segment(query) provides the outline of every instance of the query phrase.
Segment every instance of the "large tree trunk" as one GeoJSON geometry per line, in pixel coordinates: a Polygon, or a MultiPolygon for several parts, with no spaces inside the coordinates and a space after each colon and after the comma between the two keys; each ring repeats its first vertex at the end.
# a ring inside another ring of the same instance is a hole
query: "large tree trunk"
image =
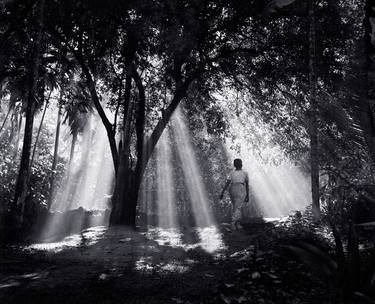
{"type": "MultiPolygon", "coordinates": [[[[136,147],[137,153],[137,162],[134,170],[130,169],[128,163],[124,165],[128,165],[128,170],[126,170],[127,177],[126,184],[128,185],[124,191],[127,195],[118,201],[116,202],[122,206],[120,216],[119,222],[123,224],[135,227],[136,223],[136,212],[139,192],[143,175],[144,165],[144,138],[145,116],[145,110],[146,104],[144,87],[141,79],[135,67],[133,67],[130,72],[132,77],[134,80],[138,90],[138,103],[136,111],[136,117],[135,124],[137,139],[137,143],[136,147]]],[[[126,144],[130,144],[130,134],[127,134],[127,143],[125,142],[124,148],[127,148],[126,144]]],[[[124,149],[124,157],[129,158],[128,152],[124,149]]],[[[129,114],[127,121],[129,124],[131,116],[131,113],[126,113],[129,114]]]]}
{"type": "MultiPolygon", "coordinates": [[[[110,224],[121,224],[134,227],[136,223],[136,213],[139,193],[144,172],[148,162],[159,139],[177,107],[182,99],[185,97],[190,81],[181,82],[177,85],[174,97],[165,111],[163,116],[158,123],[145,144],[144,140],[145,108],[145,96],[143,87],[139,75],[133,73],[134,78],[139,92],[139,100],[136,123],[137,141],[137,162],[135,168],[133,170],[125,166],[124,170],[125,178],[118,176],[116,182],[122,190],[125,196],[117,197],[115,190],[113,200],[119,205],[118,209],[112,210],[111,219],[110,224]]],[[[119,172],[122,170],[120,165],[119,172]]],[[[127,147],[125,143],[123,147],[127,147]]]]}
{"type": "Polygon", "coordinates": [[[130,178],[132,173],[129,167],[129,160],[131,133],[131,128],[133,109],[133,104],[131,101],[131,87],[132,83],[131,72],[131,67],[128,63],[126,78],[124,100],[125,110],[123,122],[123,126],[121,143],[119,151],[119,155],[118,168],[116,174],[116,179],[115,186],[112,198],[112,208],[110,220],[110,224],[114,225],[119,224],[123,224],[131,226],[135,226],[135,219],[133,223],[125,219],[126,215],[124,205],[124,201],[128,198],[131,187],[130,178]]]}
{"type": "Polygon", "coordinates": [[[41,58],[41,54],[42,32],[44,12],[44,0],[41,0],[38,7],[38,13],[36,17],[37,21],[37,28],[35,38],[35,42],[33,46],[32,64],[30,76],[29,90],[28,92],[26,112],[26,119],[23,144],[20,167],[16,183],[15,194],[14,200],[11,209],[12,213],[21,224],[23,221],[23,215],[28,188],[28,182],[30,171],[30,156],[32,143],[33,123],[34,125],[35,100],[37,92],[39,73],[39,69],[41,58]]]}
{"type": "Polygon", "coordinates": [[[310,0],[309,7],[309,19],[310,23],[309,34],[309,83],[310,91],[309,95],[310,107],[310,116],[311,122],[309,136],[310,134],[310,156],[311,178],[312,200],[312,209],[315,219],[320,219],[320,205],[319,182],[319,165],[318,142],[318,116],[317,93],[316,57],[316,37],[314,0],[310,0]]]}

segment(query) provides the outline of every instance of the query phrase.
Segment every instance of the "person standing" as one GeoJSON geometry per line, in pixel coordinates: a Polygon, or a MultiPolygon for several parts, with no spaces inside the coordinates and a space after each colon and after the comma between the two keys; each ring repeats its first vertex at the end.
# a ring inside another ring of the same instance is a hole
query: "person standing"
{"type": "Polygon", "coordinates": [[[220,195],[220,199],[223,199],[224,194],[228,187],[233,209],[232,218],[232,226],[234,229],[238,229],[238,224],[240,224],[242,206],[249,201],[249,180],[248,173],[242,169],[242,159],[235,159],[233,164],[235,168],[229,175],[225,185],[220,195]]]}

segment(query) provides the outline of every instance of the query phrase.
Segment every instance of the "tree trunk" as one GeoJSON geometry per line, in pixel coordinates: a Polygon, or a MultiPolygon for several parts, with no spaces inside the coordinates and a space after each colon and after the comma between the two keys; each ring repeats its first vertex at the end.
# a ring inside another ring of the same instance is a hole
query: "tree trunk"
{"type": "Polygon", "coordinates": [[[74,132],[72,135],[72,140],[70,153],[69,162],[68,168],[69,168],[68,174],[70,174],[72,168],[72,164],[74,157],[75,147],[77,139],[78,134],[76,133],[78,132],[74,132]]]}
{"type": "Polygon", "coordinates": [[[360,259],[359,244],[358,237],[355,225],[351,222],[349,226],[348,241],[348,274],[347,279],[348,277],[349,282],[347,282],[348,286],[348,290],[347,295],[349,296],[359,288],[360,284],[360,276],[361,278],[360,269],[361,271],[360,263],[360,259]]]}
{"type": "MultiPolygon", "coordinates": [[[[112,209],[110,224],[122,224],[134,227],[136,222],[136,214],[138,198],[143,175],[148,162],[158,141],[179,103],[185,96],[190,82],[188,81],[179,84],[176,89],[174,97],[164,113],[164,115],[158,123],[145,145],[142,137],[145,118],[141,111],[144,111],[145,101],[144,91],[141,85],[140,78],[137,78],[136,74],[133,75],[139,91],[140,104],[138,105],[138,109],[136,125],[138,124],[137,137],[137,163],[133,171],[124,164],[124,168],[120,165],[118,173],[124,172],[124,178],[120,174],[116,179],[116,185],[113,197],[113,201],[117,203],[119,207],[113,211],[112,209]],[[124,196],[117,196],[116,187],[120,188],[124,196]]],[[[123,150],[128,147],[126,142],[124,140],[123,150]]],[[[125,161],[129,159],[128,153],[125,161]]],[[[122,164],[121,159],[119,164],[122,164]]],[[[122,155],[126,156],[123,152],[122,155]]]]}
{"type": "Polygon", "coordinates": [[[83,74],[85,75],[87,86],[89,90],[91,98],[104,126],[106,130],[111,152],[112,157],[114,165],[115,172],[117,175],[117,170],[119,166],[119,155],[117,150],[116,139],[115,140],[116,131],[115,126],[111,124],[107,117],[98,97],[94,80],[91,74],[89,69],[85,63],[82,54],[75,51],[73,51],[76,58],[81,67],[83,74]]]}
{"type": "MultiPolygon", "coordinates": [[[[122,210],[120,220],[123,224],[135,227],[136,223],[136,212],[139,192],[143,175],[144,165],[144,138],[145,116],[145,110],[146,104],[144,87],[141,79],[134,65],[130,71],[138,90],[138,102],[136,114],[136,119],[135,123],[137,139],[137,144],[136,148],[137,152],[137,162],[134,170],[128,167],[127,174],[127,184],[129,185],[125,191],[127,195],[121,200],[118,203],[122,205],[122,210]]],[[[124,140],[125,146],[124,144],[125,149],[129,143],[130,145],[130,133],[128,133],[127,144],[124,140]]],[[[125,152],[124,156],[128,159],[129,157],[128,153],[124,151],[125,152]]],[[[129,124],[131,116],[131,111],[127,120],[129,124]]]]}
{"type": "Polygon", "coordinates": [[[53,90],[51,90],[45,105],[42,116],[39,126],[34,144],[34,146],[30,163],[30,171],[31,169],[34,161],[37,148],[42,127],[44,122],[46,111],[48,107],[49,102],[52,91],[53,90]]]}
{"type": "Polygon", "coordinates": [[[58,158],[59,138],[60,137],[61,117],[62,108],[61,103],[62,105],[63,92],[61,88],[60,94],[58,112],[57,122],[55,138],[54,149],[53,159],[52,166],[51,170],[52,170],[51,176],[50,183],[49,197],[47,203],[48,210],[50,210],[51,204],[52,204],[53,194],[54,185],[58,158]]]}
{"type": "Polygon", "coordinates": [[[38,13],[36,17],[37,21],[37,28],[34,46],[33,47],[32,63],[29,88],[27,100],[25,129],[24,134],[24,139],[22,151],[20,167],[16,183],[15,191],[15,195],[11,210],[16,219],[22,225],[26,197],[28,190],[28,177],[30,173],[30,157],[31,149],[34,118],[35,106],[35,99],[37,92],[39,73],[39,69],[41,58],[42,29],[43,25],[44,9],[44,0],[41,0],[38,8],[38,13]]]}
{"type": "Polygon", "coordinates": [[[18,150],[20,141],[20,137],[22,125],[23,118],[22,113],[18,113],[19,119],[17,119],[17,124],[18,124],[16,132],[16,135],[15,146],[13,158],[16,159],[18,154],[18,150]]]}
{"type": "Polygon", "coordinates": [[[118,170],[117,168],[115,186],[112,199],[112,209],[110,219],[110,224],[123,224],[131,226],[135,226],[135,220],[130,222],[124,218],[126,217],[124,210],[125,199],[129,198],[129,194],[131,187],[130,179],[131,175],[131,171],[129,167],[129,161],[130,145],[131,133],[130,135],[131,128],[133,105],[130,98],[132,81],[130,68],[132,67],[128,65],[126,78],[124,99],[125,111],[123,122],[122,147],[119,153],[118,170]]]}
{"type": "Polygon", "coordinates": [[[311,178],[312,200],[312,209],[314,217],[316,220],[320,218],[320,205],[319,182],[319,166],[318,143],[318,116],[317,93],[316,57],[316,40],[315,17],[314,0],[310,0],[309,7],[309,20],[310,24],[309,33],[309,85],[310,91],[309,95],[310,107],[310,116],[311,122],[309,136],[310,134],[310,156],[311,178]]]}
{"type": "Polygon", "coordinates": [[[371,22],[371,19],[375,20],[375,1],[371,0],[367,0],[365,6],[364,31],[365,29],[364,38],[364,54],[365,58],[363,66],[363,77],[365,85],[365,92],[359,102],[360,102],[361,113],[360,122],[364,131],[365,140],[368,147],[369,154],[375,166],[375,58],[375,47],[374,43],[375,39],[374,35],[375,31],[371,22]]]}
{"type": "Polygon", "coordinates": [[[4,120],[0,128],[0,133],[1,133],[6,123],[8,118],[11,111],[11,107],[9,105],[8,111],[4,120]]]}

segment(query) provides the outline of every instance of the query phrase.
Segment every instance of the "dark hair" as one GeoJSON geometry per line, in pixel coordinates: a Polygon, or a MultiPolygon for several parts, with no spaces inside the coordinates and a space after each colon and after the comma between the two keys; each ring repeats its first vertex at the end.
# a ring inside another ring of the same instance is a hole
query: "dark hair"
{"type": "Polygon", "coordinates": [[[234,163],[234,166],[237,170],[242,169],[242,160],[240,159],[235,159],[233,165],[234,163]]]}

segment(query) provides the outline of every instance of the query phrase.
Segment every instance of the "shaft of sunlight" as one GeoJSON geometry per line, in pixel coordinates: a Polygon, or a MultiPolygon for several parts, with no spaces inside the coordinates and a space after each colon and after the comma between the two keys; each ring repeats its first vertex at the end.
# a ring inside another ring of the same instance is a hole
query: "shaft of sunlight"
{"type": "Polygon", "coordinates": [[[189,133],[181,109],[177,108],[172,119],[172,126],[174,137],[176,142],[177,152],[182,165],[183,172],[186,186],[189,194],[197,227],[203,227],[212,226],[214,222],[206,192],[205,185],[200,173],[194,150],[191,142],[189,133]]]}
{"type": "MultiPolygon", "coordinates": [[[[235,130],[237,136],[234,142],[227,141],[227,151],[229,158],[233,159],[238,157],[242,159],[244,169],[249,173],[250,187],[252,198],[250,203],[255,205],[264,217],[281,217],[287,215],[292,211],[304,209],[308,204],[310,200],[310,187],[309,178],[295,165],[287,158],[283,155],[283,160],[276,164],[271,161],[264,161],[264,158],[258,156],[250,147],[244,135],[241,127],[233,123],[232,129],[235,130]],[[235,151],[232,146],[240,147],[240,151],[235,151]]],[[[271,159],[279,156],[283,154],[279,148],[268,146],[262,152],[263,155],[268,155],[265,158],[271,159]]],[[[267,146],[267,144],[262,145],[267,146]]]]}
{"type": "Polygon", "coordinates": [[[105,129],[96,116],[92,115],[77,143],[74,161],[65,174],[59,188],[54,190],[55,195],[51,207],[52,213],[48,218],[41,236],[41,240],[57,238],[60,236],[78,232],[83,229],[93,226],[100,226],[108,224],[108,216],[106,216],[112,185],[112,179],[114,174],[108,142],[105,129]]]}
{"type": "Polygon", "coordinates": [[[110,193],[113,175],[113,166],[111,162],[108,144],[105,130],[96,117],[91,117],[89,122],[82,135],[82,144],[77,154],[76,160],[71,169],[67,174],[67,182],[62,184],[63,189],[57,195],[51,206],[52,210],[62,212],[80,207],[86,210],[103,210],[108,208],[108,197],[110,193]]]}
{"type": "Polygon", "coordinates": [[[174,187],[173,174],[173,170],[171,160],[171,154],[169,137],[168,128],[164,132],[157,145],[157,191],[158,224],[159,227],[165,227],[163,228],[173,227],[177,227],[176,218],[176,210],[174,205],[176,200],[174,187]]]}

